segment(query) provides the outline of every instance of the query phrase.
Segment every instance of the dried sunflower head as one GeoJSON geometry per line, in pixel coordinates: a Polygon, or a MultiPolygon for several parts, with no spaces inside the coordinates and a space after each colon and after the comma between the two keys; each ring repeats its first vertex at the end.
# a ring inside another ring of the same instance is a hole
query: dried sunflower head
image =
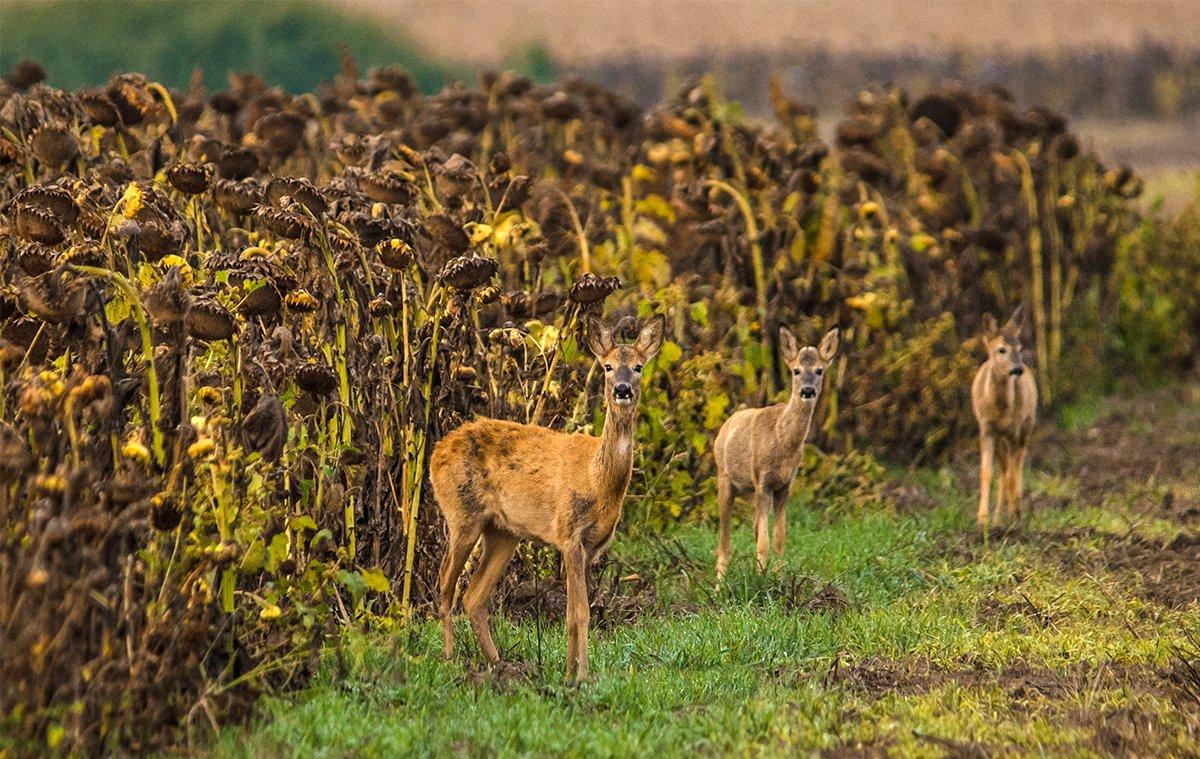
{"type": "Polygon", "coordinates": [[[54,266],[54,254],[53,250],[39,243],[29,242],[17,246],[13,254],[17,264],[25,273],[31,276],[37,276],[51,270],[54,266]]]}
{"type": "Polygon", "coordinates": [[[167,179],[176,190],[188,195],[200,195],[208,189],[212,175],[212,169],[208,164],[198,163],[176,163],[167,170],[167,179]]]}
{"type": "Polygon", "coordinates": [[[27,311],[46,322],[61,324],[72,322],[82,314],[86,300],[86,291],[81,282],[72,276],[68,276],[62,269],[55,269],[39,276],[27,278],[18,284],[18,294],[27,311]]]}
{"type": "Polygon", "coordinates": [[[405,242],[397,237],[384,241],[375,246],[376,253],[385,266],[396,271],[403,271],[411,265],[414,259],[412,248],[405,242]]]}
{"type": "Polygon", "coordinates": [[[218,154],[212,160],[220,177],[228,179],[244,179],[257,173],[260,167],[258,156],[250,149],[238,146],[231,146],[225,145],[218,154]]]}
{"type": "Polygon", "coordinates": [[[179,222],[169,223],[162,221],[147,221],[138,225],[137,234],[137,240],[138,248],[142,255],[152,261],[157,261],[165,256],[177,254],[183,249],[185,238],[185,231],[179,222]]]}
{"type": "Polygon", "coordinates": [[[243,216],[248,214],[263,201],[263,189],[260,183],[253,178],[238,180],[219,178],[213,181],[213,193],[216,204],[223,211],[238,216],[243,216]]]}
{"type": "Polygon", "coordinates": [[[278,289],[273,282],[266,280],[261,280],[262,284],[249,292],[237,306],[239,312],[248,317],[267,316],[277,313],[282,305],[282,299],[278,289]]]}
{"type": "Polygon", "coordinates": [[[65,231],[54,213],[40,206],[31,205],[22,203],[14,206],[10,211],[10,215],[13,219],[17,237],[44,245],[56,245],[65,239],[65,231]]]}
{"type": "Polygon", "coordinates": [[[81,95],[78,99],[80,107],[88,121],[94,125],[109,128],[119,126],[121,122],[120,112],[114,103],[102,92],[89,92],[81,95]]]}
{"type": "Polygon", "coordinates": [[[427,233],[434,242],[452,254],[456,254],[466,250],[470,244],[469,238],[460,225],[456,223],[449,217],[443,214],[435,214],[429,216],[424,220],[427,233]]]}
{"type": "Polygon", "coordinates": [[[14,196],[13,205],[22,204],[36,206],[53,213],[59,223],[65,225],[69,225],[75,222],[79,215],[79,208],[71,194],[65,189],[56,185],[36,185],[26,188],[14,196]]]}
{"type": "Polygon", "coordinates": [[[47,75],[46,70],[38,63],[29,59],[21,59],[9,73],[4,76],[3,80],[15,89],[24,91],[45,80],[47,75]]]}
{"type": "Polygon", "coordinates": [[[493,277],[498,269],[498,263],[493,259],[475,255],[456,257],[447,263],[438,277],[445,283],[457,290],[470,290],[484,284],[493,277]]]}
{"type": "Polygon", "coordinates": [[[280,209],[265,205],[260,205],[256,211],[256,217],[264,226],[274,234],[285,239],[298,240],[306,238],[310,232],[314,231],[314,226],[310,217],[302,212],[280,209]]]}
{"type": "Polygon", "coordinates": [[[173,325],[183,322],[187,314],[190,302],[190,297],[184,288],[183,277],[180,267],[171,266],[161,279],[147,290],[143,298],[143,306],[157,324],[164,325],[173,325]]]}
{"type": "Polygon", "coordinates": [[[302,143],[306,124],[305,119],[298,114],[286,111],[275,111],[263,115],[255,125],[254,131],[273,153],[282,158],[286,158],[294,153],[302,143]]]}
{"type": "Polygon", "coordinates": [[[590,273],[585,273],[576,279],[568,291],[568,296],[572,302],[585,305],[602,301],[622,286],[620,280],[616,276],[600,277],[590,273]]]}
{"type": "Polygon", "coordinates": [[[392,204],[406,204],[411,203],[416,193],[411,181],[398,172],[392,170],[382,169],[377,171],[364,173],[359,179],[359,184],[365,194],[373,200],[383,203],[392,204]]]}
{"type": "Polygon", "coordinates": [[[29,139],[31,152],[43,163],[56,167],[63,167],[78,155],[79,149],[78,139],[66,126],[54,124],[46,124],[34,130],[29,139]]]}
{"type": "Polygon", "coordinates": [[[294,377],[297,387],[316,396],[324,396],[333,392],[337,386],[337,376],[331,368],[323,364],[312,362],[299,366],[294,377]]]}
{"type": "Polygon", "coordinates": [[[326,210],[328,206],[328,201],[321,190],[310,181],[299,177],[278,176],[271,179],[265,187],[265,197],[268,203],[277,208],[285,208],[288,204],[288,200],[301,203],[315,216],[320,217],[326,210]]]}
{"type": "Polygon", "coordinates": [[[216,341],[228,339],[236,333],[236,322],[232,314],[223,306],[210,298],[199,298],[192,302],[186,317],[186,326],[188,334],[196,339],[206,341],[216,341]]]}
{"type": "Polygon", "coordinates": [[[286,306],[288,310],[294,313],[305,314],[314,312],[319,306],[319,301],[306,290],[298,290],[288,294],[284,300],[286,306]]]}
{"type": "Polygon", "coordinates": [[[449,196],[467,194],[478,179],[478,173],[473,163],[462,155],[456,153],[435,168],[438,189],[445,195],[449,196]]]}

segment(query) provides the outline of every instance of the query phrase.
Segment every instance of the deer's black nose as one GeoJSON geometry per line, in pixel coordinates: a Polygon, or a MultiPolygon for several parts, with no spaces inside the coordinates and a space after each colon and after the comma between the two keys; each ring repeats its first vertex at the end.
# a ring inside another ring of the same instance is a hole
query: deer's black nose
{"type": "Polygon", "coordinates": [[[632,386],[627,383],[619,383],[614,386],[613,392],[614,398],[622,400],[627,400],[632,398],[633,394],[632,386]]]}
{"type": "Polygon", "coordinates": [[[816,397],[817,393],[816,389],[813,387],[801,387],[800,394],[801,398],[806,399],[811,399],[816,397]]]}

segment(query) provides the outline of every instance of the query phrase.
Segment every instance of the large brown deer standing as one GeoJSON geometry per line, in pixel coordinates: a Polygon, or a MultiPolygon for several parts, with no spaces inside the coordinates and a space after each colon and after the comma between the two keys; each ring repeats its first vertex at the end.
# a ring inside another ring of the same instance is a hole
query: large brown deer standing
{"type": "Polygon", "coordinates": [[[801,461],[826,371],[838,350],[839,332],[835,327],[826,334],[818,347],[800,347],[794,335],[785,327],[780,329],[780,352],[792,376],[791,394],[788,402],[758,409],[747,409],[736,412],[721,427],[714,445],[717,473],[717,491],[720,526],[717,560],[718,583],[724,577],[729,561],[730,524],[735,495],[753,495],[758,570],[766,570],[768,556],[769,512],[773,511],[775,522],[773,544],[777,559],[781,559],[786,539],[786,506],[794,479],[801,461]]]}
{"type": "Polygon", "coordinates": [[[980,496],[977,519],[980,528],[986,532],[992,519],[990,504],[994,460],[999,457],[1001,470],[998,492],[998,508],[1010,522],[1019,516],[1023,471],[1030,438],[1036,421],[1037,389],[1033,374],[1024,364],[1024,353],[1021,341],[1022,310],[1019,305],[1002,329],[990,314],[986,315],[983,339],[988,355],[987,361],[979,368],[972,385],[972,406],[979,426],[980,438],[980,496]]]}
{"type": "Polygon", "coordinates": [[[564,434],[544,427],[483,418],[459,427],[437,443],[430,460],[433,492],[447,524],[448,544],[439,577],[439,614],[442,619],[445,657],[452,658],[454,642],[452,607],[456,585],[474,545],[483,538],[478,564],[463,597],[463,605],[485,657],[494,664],[500,661],[488,624],[488,602],[520,539],[529,539],[553,546],[562,553],[567,595],[567,675],[583,681],[588,671],[589,604],[585,571],[610,542],[622,512],[622,504],[632,473],[634,423],[643,367],[657,352],[663,340],[664,318],[658,315],[643,326],[634,344],[616,344],[609,328],[597,317],[588,318],[588,346],[604,370],[606,415],[602,435],[564,434]]]}

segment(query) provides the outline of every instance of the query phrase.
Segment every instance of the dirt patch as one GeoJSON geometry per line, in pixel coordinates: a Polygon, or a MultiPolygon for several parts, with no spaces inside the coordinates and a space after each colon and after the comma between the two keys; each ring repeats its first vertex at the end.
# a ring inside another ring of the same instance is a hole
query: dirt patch
{"type": "Polygon", "coordinates": [[[1179,609],[1200,601],[1200,534],[1183,533],[1168,542],[1143,537],[1134,533],[1124,536],[1104,537],[1102,533],[1094,533],[1092,542],[1048,543],[1051,555],[1056,555],[1065,566],[1090,571],[1101,570],[1140,578],[1139,596],[1168,608],[1179,609]],[[1100,537],[1100,546],[1094,549],[1095,537],[1100,537]]]}
{"type": "Polygon", "coordinates": [[[1175,754],[1169,747],[1174,741],[1173,731],[1157,715],[1127,707],[1110,707],[1102,709],[1078,710],[1069,715],[1069,719],[1076,724],[1093,729],[1091,747],[1103,754],[1114,756],[1150,756],[1175,754]]]}
{"type": "Polygon", "coordinates": [[[1100,665],[1078,664],[1060,672],[1017,661],[998,671],[973,668],[939,668],[923,658],[900,660],[872,657],[859,662],[847,663],[837,659],[821,680],[827,686],[838,686],[875,696],[890,694],[915,695],[953,684],[966,688],[998,686],[1014,701],[1027,701],[1038,697],[1054,699],[1063,698],[1068,694],[1093,689],[1123,686],[1163,691],[1166,681],[1163,673],[1146,667],[1130,667],[1108,663],[1100,665]]]}
{"type": "Polygon", "coordinates": [[[1085,429],[1072,431],[1046,426],[1031,449],[1032,464],[1039,470],[1069,474],[1078,482],[1077,497],[1099,503],[1109,496],[1128,496],[1131,508],[1155,516],[1189,523],[1200,520],[1200,429],[1200,389],[1192,385],[1165,389],[1123,400],[1118,396],[1111,400],[1108,413],[1085,429]]]}

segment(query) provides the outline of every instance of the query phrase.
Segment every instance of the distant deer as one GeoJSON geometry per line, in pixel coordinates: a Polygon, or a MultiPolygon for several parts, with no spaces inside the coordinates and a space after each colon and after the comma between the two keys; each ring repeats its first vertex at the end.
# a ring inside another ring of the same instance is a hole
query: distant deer
{"type": "Polygon", "coordinates": [[[1021,340],[1022,326],[1022,309],[1019,305],[1006,324],[1000,329],[993,315],[986,314],[983,339],[989,357],[975,375],[972,387],[972,405],[980,430],[980,498],[977,517],[979,528],[988,530],[991,515],[989,506],[994,460],[998,455],[1002,466],[997,501],[1007,520],[1014,520],[1019,514],[1023,472],[1030,437],[1036,422],[1037,389],[1033,374],[1025,365],[1021,340]]]}
{"type": "Polygon", "coordinates": [[[753,494],[754,522],[757,544],[757,564],[760,571],[766,570],[768,558],[768,512],[773,509],[775,521],[773,544],[777,559],[781,559],[786,539],[786,505],[811,427],[818,398],[823,386],[825,372],[838,350],[839,330],[831,329],[816,347],[801,347],[792,332],[783,326],[779,333],[781,354],[792,376],[791,394],[788,402],[758,409],[747,409],[736,412],[721,427],[714,445],[717,473],[717,491],[720,527],[717,561],[718,583],[723,579],[729,560],[730,523],[735,495],[753,494]]]}
{"type": "Polygon", "coordinates": [[[448,527],[448,544],[439,577],[439,614],[442,619],[445,657],[452,658],[454,642],[452,608],[456,585],[474,545],[482,537],[481,556],[462,601],[484,655],[492,664],[500,661],[488,624],[488,602],[520,539],[529,539],[554,546],[562,553],[567,595],[567,675],[581,681],[587,676],[589,609],[586,581],[586,568],[601,555],[614,534],[632,472],[634,423],[643,367],[660,350],[665,321],[661,315],[644,324],[634,344],[617,344],[609,327],[596,317],[588,317],[587,344],[604,371],[606,415],[602,435],[564,434],[544,427],[483,418],[458,427],[435,446],[430,464],[433,492],[448,527]]]}

